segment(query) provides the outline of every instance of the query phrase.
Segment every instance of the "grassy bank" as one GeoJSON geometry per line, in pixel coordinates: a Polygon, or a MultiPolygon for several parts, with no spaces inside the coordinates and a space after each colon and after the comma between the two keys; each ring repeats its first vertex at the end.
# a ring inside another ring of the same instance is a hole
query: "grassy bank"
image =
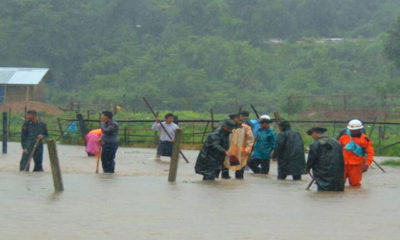
{"type": "Polygon", "coordinates": [[[397,160],[386,160],[382,162],[382,165],[393,167],[400,167],[400,159],[395,159],[397,160]]]}

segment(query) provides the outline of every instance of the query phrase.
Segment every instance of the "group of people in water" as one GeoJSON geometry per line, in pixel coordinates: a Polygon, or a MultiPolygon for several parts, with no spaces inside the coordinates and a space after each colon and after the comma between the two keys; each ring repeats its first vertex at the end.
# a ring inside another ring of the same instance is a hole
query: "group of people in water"
{"type": "MultiPolygon", "coordinates": [[[[203,180],[211,181],[220,177],[224,179],[231,179],[230,171],[234,171],[236,179],[244,179],[244,169],[249,167],[254,174],[269,174],[270,159],[276,159],[278,164],[278,180],[284,180],[290,175],[294,181],[301,180],[303,174],[310,174],[315,180],[319,191],[343,191],[347,178],[351,186],[361,186],[362,174],[367,171],[373,161],[374,153],[372,142],[365,133],[363,123],[357,119],[351,120],[344,131],[335,139],[326,134],[327,129],[320,127],[314,127],[308,130],[307,134],[315,140],[310,146],[307,161],[305,155],[304,142],[300,133],[292,129],[290,123],[284,120],[277,122],[280,131],[277,135],[271,125],[273,121],[268,115],[262,115],[259,119],[249,120],[249,111],[243,111],[237,114],[231,114],[228,119],[222,121],[220,127],[211,133],[207,138],[197,158],[195,166],[195,172],[203,176],[203,180]]],[[[157,118],[153,125],[153,129],[161,132],[161,139],[157,153],[157,159],[161,156],[170,156],[175,130],[180,127],[173,122],[175,117],[171,114],[167,114],[164,123],[157,118]],[[170,138],[166,137],[163,131],[169,131],[170,138]]]]}
{"type": "MultiPolygon", "coordinates": [[[[249,168],[255,174],[268,174],[270,169],[270,159],[276,159],[278,164],[278,180],[284,180],[291,175],[294,181],[301,180],[303,174],[310,174],[315,180],[319,191],[343,191],[347,178],[351,186],[361,186],[362,174],[367,171],[373,161],[374,153],[372,141],[365,133],[363,123],[357,119],[352,119],[336,139],[329,137],[326,133],[327,129],[320,127],[314,127],[308,130],[307,134],[312,137],[315,141],[310,145],[307,162],[305,156],[304,142],[300,133],[292,129],[289,121],[283,120],[277,122],[280,131],[277,135],[271,125],[273,121],[268,115],[263,115],[256,119],[250,120],[248,111],[242,111],[238,113],[229,115],[229,118],[221,122],[220,127],[213,131],[207,138],[197,158],[195,166],[195,172],[203,176],[203,180],[211,181],[220,177],[224,179],[231,178],[230,171],[235,171],[235,179],[244,179],[244,169],[249,168]]],[[[115,173],[115,158],[118,147],[118,123],[113,120],[113,113],[105,110],[102,115],[102,122],[101,129],[89,132],[86,138],[87,151],[89,156],[97,156],[101,153],[102,166],[105,173],[115,173]]],[[[29,165],[32,158],[35,164],[34,171],[42,171],[43,139],[48,136],[47,125],[38,120],[36,111],[30,109],[27,113],[27,119],[22,128],[22,137],[21,141],[23,154],[20,164],[20,171],[29,171],[29,165]]],[[[157,150],[157,160],[162,156],[171,156],[175,133],[179,127],[174,121],[174,114],[168,113],[162,123],[157,116],[152,127],[153,131],[161,131],[160,140],[157,150]]]]}

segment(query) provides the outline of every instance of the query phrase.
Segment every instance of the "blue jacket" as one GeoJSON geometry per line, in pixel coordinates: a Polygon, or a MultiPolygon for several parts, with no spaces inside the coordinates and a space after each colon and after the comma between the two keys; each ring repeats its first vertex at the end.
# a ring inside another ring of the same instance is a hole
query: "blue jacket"
{"type": "Polygon", "coordinates": [[[275,149],[277,141],[277,136],[276,134],[271,128],[263,129],[260,128],[257,133],[257,137],[256,141],[252,155],[253,158],[262,159],[270,159],[270,153],[275,149]]]}

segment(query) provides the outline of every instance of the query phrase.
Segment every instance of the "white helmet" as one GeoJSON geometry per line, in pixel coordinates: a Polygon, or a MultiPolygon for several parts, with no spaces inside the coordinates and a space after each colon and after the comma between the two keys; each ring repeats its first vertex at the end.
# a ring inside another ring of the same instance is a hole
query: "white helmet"
{"type": "Polygon", "coordinates": [[[347,128],[350,130],[356,130],[363,129],[364,127],[361,121],[357,119],[352,119],[354,120],[351,120],[348,124],[347,128]]]}
{"type": "Polygon", "coordinates": [[[272,120],[271,119],[269,115],[262,115],[261,117],[260,115],[260,120],[264,119],[268,120],[272,120]]]}

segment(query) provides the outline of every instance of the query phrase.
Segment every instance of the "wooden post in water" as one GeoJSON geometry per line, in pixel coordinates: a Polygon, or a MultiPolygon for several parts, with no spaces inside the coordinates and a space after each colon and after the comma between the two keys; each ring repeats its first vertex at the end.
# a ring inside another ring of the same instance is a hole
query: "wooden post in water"
{"type": "Polygon", "coordinates": [[[2,152],[3,154],[7,154],[7,133],[8,127],[7,128],[8,119],[7,121],[8,115],[7,117],[8,113],[7,112],[3,112],[3,129],[2,133],[3,135],[2,152]]]}
{"type": "Polygon", "coordinates": [[[47,142],[48,149],[51,166],[52,173],[54,186],[56,192],[62,191],[64,190],[60,166],[57,152],[56,145],[55,141],[53,139],[49,139],[47,142]]]}
{"type": "Polygon", "coordinates": [[[169,174],[168,181],[171,182],[175,182],[176,180],[178,165],[179,161],[179,157],[181,141],[182,134],[183,130],[181,129],[177,129],[176,132],[173,147],[170,164],[169,174]]]}

